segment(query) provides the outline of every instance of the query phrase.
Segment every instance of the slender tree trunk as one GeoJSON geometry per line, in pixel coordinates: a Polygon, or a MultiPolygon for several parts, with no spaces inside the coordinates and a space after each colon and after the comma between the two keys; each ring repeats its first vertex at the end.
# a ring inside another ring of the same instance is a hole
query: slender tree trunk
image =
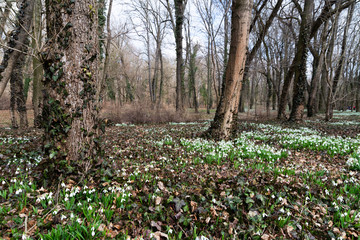
{"type": "Polygon", "coordinates": [[[161,104],[162,97],[163,93],[164,74],[163,58],[161,48],[159,49],[160,65],[160,81],[158,101],[158,106],[162,105],[161,104]]]}
{"type": "Polygon", "coordinates": [[[4,56],[3,63],[2,65],[8,64],[6,69],[4,73],[5,75],[5,79],[3,79],[4,87],[6,86],[7,78],[6,74],[9,74],[10,80],[11,101],[10,101],[12,125],[13,128],[17,128],[18,126],[16,118],[16,111],[18,114],[20,119],[19,122],[20,122],[19,127],[23,129],[28,127],[27,115],[26,106],[26,102],[24,94],[23,81],[23,70],[25,63],[25,53],[22,53],[28,51],[27,47],[29,46],[29,39],[28,32],[32,23],[33,16],[34,2],[27,3],[26,1],[22,1],[20,7],[21,10],[17,13],[17,22],[15,27],[16,29],[13,33],[8,43],[9,47],[15,49],[8,49],[4,54],[11,54],[10,61],[6,63],[7,57],[4,56]],[[21,43],[22,45],[18,44],[21,43]]]}
{"type": "Polygon", "coordinates": [[[99,84],[98,86],[96,99],[99,101],[104,97],[104,93],[105,89],[106,81],[108,77],[108,69],[110,58],[109,54],[112,36],[111,31],[110,24],[112,8],[113,0],[110,0],[109,3],[108,11],[106,21],[107,19],[106,26],[107,35],[106,37],[105,54],[103,70],[101,79],[99,79],[99,84]]]}
{"type": "Polygon", "coordinates": [[[212,69],[212,65],[210,61],[210,54],[211,48],[210,49],[211,42],[210,44],[211,38],[209,34],[208,37],[208,44],[207,61],[207,114],[210,114],[210,110],[212,105],[212,94],[211,83],[212,69]]]}
{"type": "MultiPolygon", "coordinates": [[[[275,17],[276,17],[279,10],[282,4],[283,0],[278,0],[275,6],[266,22],[264,26],[261,30],[259,36],[256,41],[254,46],[248,54],[246,61],[245,67],[244,78],[242,91],[240,95],[240,99],[239,109],[240,113],[245,111],[245,95],[246,97],[245,91],[249,88],[245,85],[251,84],[248,78],[249,73],[249,69],[252,62],[266,35],[275,17]]],[[[264,1],[264,4],[266,4],[266,1],[264,1]]]]}
{"type": "Polygon", "coordinates": [[[252,0],[234,0],[232,6],[232,21],[231,40],[229,58],[226,73],[226,78],[224,84],[224,89],[219,102],[214,120],[211,125],[207,133],[214,138],[221,138],[226,139],[230,137],[233,130],[236,129],[237,121],[238,107],[242,81],[245,67],[246,55],[246,50],[248,43],[249,30],[251,19],[251,13],[253,2],[252,0]]]}
{"type": "Polygon", "coordinates": [[[8,20],[10,12],[11,4],[12,4],[10,0],[5,0],[6,4],[3,10],[0,10],[0,36],[2,36],[5,31],[5,26],[8,20]]]}
{"type": "Polygon", "coordinates": [[[32,22],[34,2],[30,1],[23,0],[21,3],[22,9],[17,15],[18,24],[17,23],[14,31],[10,34],[9,39],[7,46],[9,48],[5,51],[1,65],[0,70],[0,97],[1,97],[11,77],[12,71],[14,70],[15,66],[19,67],[18,63],[19,59],[27,50],[28,44],[29,46],[28,34],[30,31],[32,22]],[[22,24],[18,23],[21,22],[22,24]]]}
{"type": "MultiPolygon", "coordinates": [[[[41,127],[41,119],[42,99],[42,92],[41,94],[43,88],[42,84],[43,72],[42,64],[37,57],[32,57],[33,73],[33,92],[32,101],[34,112],[34,127],[41,127]]],[[[41,44],[42,37],[41,30],[42,32],[41,19],[42,15],[41,13],[42,9],[42,5],[41,0],[36,0],[34,8],[34,37],[32,40],[32,45],[33,49],[39,49],[39,45],[41,44]]]]}
{"type": "Polygon", "coordinates": [[[99,82],[98,70],[99,62],[98,17],[97,0],[83,0],[71,1],[45,0],[48,46],[42,53],[45,74],[44,85],[46,92],[44,99],[43,117],[44,121],[44,143],[46,171],[43,172],[45,178],[57,181],[59,176],[74,173],[84,177],[91,168],[98,156],[102,153],[99,135],[99,130],[104,131],[104,124],[100,124],[99,115],[98,99],[96,99],[99,82]]]}
{"type": "Polygon", "coordinates": [[[345,56],[347,40],[348,32],[352,18],[354,10],[355,4],[353,3],[348,10],[347,20],[345,25],[343,39],[341,48],[341,52],[339,62],[337,67],[335,73],[332,84],[331,85],[331,89],[329,90],[328,103],[327,102],[328,108],[326,112],[326,118],[325,116],[326,121],[327,121],[331,120],[333,116],[333,112],[335,105],[335,97],[337,89],[337,86],[342,74],[345,60],[345,56]]]}

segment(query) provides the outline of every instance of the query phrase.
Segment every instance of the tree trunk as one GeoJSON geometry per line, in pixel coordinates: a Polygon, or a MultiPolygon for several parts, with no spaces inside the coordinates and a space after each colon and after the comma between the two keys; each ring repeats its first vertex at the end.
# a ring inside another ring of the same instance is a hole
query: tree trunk
{"type": "Polygon", "coordinates": [[[99,117],[98,99],[96,99],[99,80],[98,74],[99,54],[97,0],[65,1],[45,0],[48,43],[48,47],[42,52],[45,75],[44,84],[46,91],[44,98],[43,118],[44,132],[44,144],[46,169],[43,173],[45,178],[54,177],[50,180],[57,180],[61,174],[80,174],[84,177],[92,167],[94,162],[101,153],[99,130],[104,131],[104,125],[100,124],[99,117]]]}
{"type": "MultiPolygon", "coordinates": [[[[10,80],[11,102],[12,124],[13,129],[18,127],[16,118],[15,109],[19,116],[19,122],[20,122],[19,126],[22,130],[28,127],[27,113],[25,95],[24,97],[23,76],[23,70],[25,63],[25,55],[21,54],[18,59],[11,74],[10,80]]],[[[29,41],[26,41],[28,46],[29,41]]]]}
{"type": "Polygon", "coordinates": [[[5,31],[5,26],[8,20],[10,12],[10,9],[12,4],[10,0],[5,0],[6,4],[3,10],[0,10],[0,15],[1,13],[0,20],[0,36],[2,36],[5,31]]]}
{"type": "Polygon", "coordinates": [[[211,137],[215,138],[228,139],[231,135],[232,131],[236,128],[238,109],[239,100],[246,59],[246,50],[248,43],[249,30],[251,19],[251,13],[253,2],[252,0],[234,0],[232,6],[232,22],[231,39],[229,59],[226,71],[226,78],[224,84],[224,88],[219,102],[214,120],[207,132],[211,137]]]}
{"type": "Polygon", "coordinates": [[[9,39],[7,46],[9,48],[5,51],[2,62],[0,68],[0,97],[1,97],[11,77],[12,71],[14,70],[15,66],[19,67],[18,63],[19,59],[27,50],[29,43],[28,37],[29,37],[28,33],[30,32],[32,22],[34,2],[30,1],[23,0],[20,5],[22,9],[17,15],[17,23],[14,31],[10,34],[9,39]]]}
{"type": "Polygon", "coordinates": [[[327,121],[331,120],[333,116],[333,112],[335,105],[335,97],[337,89],[337,86],[342,74],[344,65],[346,48],[348,32],[352,18],[355,4],[353,3],[348,10],[348,13],[342,42],[341,51],[339,62],[337,67],[335,73],[331,87],[328,94],[328,101],[327,105],[328,107],[326,113],[325,119],[327,121]]]}
{"type": "Polygon", "coordinates": [[[187,0],[174,0],[175,6],[175,29],[176,55],[176,111],[181,113],[184,112],[184,79],[183,56],[182,57],[183,47],[182,43],[183,37],[184,12],[186,6],[187,0]]]}
{"type": "Polygon", "coordinates": [[[106,21],[107,19],[106,26],[107,35],[106,37],[105,54],[103,70],[101,79],[99,79],[99,84],[98,86],[96,99],[99,101],[104,97],[105,85],[106,82],[108,77],[108,67],[110,59],[110,58],[109,54],[112,36],[111,32],[110,23],[112,8],[113,0],[110,0],[109,3],[108,11],[106,21]]]}
{"type": "Polygon", "coordinates": [[[305,0],[303,12],[301,14],[301,23],[298,43],[297,44],[296,63],[293,93],[294,94],[291,114],[290,115],[289,121],[300,121],[303,119],[303,115],[305,102],[306,78],[306,66],[308,47],[310,39],[310,35],[312,14],[314,4],[313,0],[305,0]]]}
{"type": "MultiPolygon", "coordinates": [[[[34,112],[34,127],[41,127],[41,119],[42,99],[42,92],[41,94],[43,88],[42,84],[43,72],[42,64],[37,57],[32,57],[33,73],[33,92],[32,101],[34,112]]],[[[42,38],[41,29],[42,5],[41,0],[36,0],[34,8],[34,32],[32,42],[32,47],[38,51],[42,38]]]]}
{"type": "Polygon", "coordinates": [[[207,114],[210,114],[210,110],[212,105],[212,91],[211,83],[212,69],[212,65],[210,61],[210,48],[211,42],[210,44],[211,38],[209,34],[208,37],[208,44],[207,61],[207,114]]]}
{"type": "Polygon", "coordinates": [[[23,70],[25,63],[25,52],[27,52],[29,44],[28,33],[31,27],[33,16],[34,2],[27,3],[25,0],[21,2],[19,13],[17,13],[17,20],[15,28],[10,37],[8,44],[9,49],[6,50],[4,56],[2,65],[4,69],[3,75],[0,75],[0,81],[2,80],[0,88],[0,97],[3,92],[9,79],[10,79],[11,102],[10,102],[12,127],[17,128],[18,126],[16,118],[16,112],[18,113],[20,120],[20,128],[24,128],[28,127],[26,107],[26,103],[23,86],[23,70]]]}

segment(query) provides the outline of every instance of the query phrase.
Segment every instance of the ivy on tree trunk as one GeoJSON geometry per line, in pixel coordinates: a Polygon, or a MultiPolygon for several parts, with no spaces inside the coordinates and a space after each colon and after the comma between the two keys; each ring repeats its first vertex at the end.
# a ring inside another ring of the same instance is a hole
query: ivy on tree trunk
{"type": "Polygon", "coordinates": [[[99,80],[98,75],[99,56],[98,21],[97,0],[67,0],[63,1],[51,0],[46,0],[47,46],[42,55],[43,65],[45,74],[44,83],[45,88],[43,114],[44,138],[44,148],[48,163],[45,174],[55,174],[54,176],[71,173],[85,175],[92,167],[97,157],[101,152],[99,130],[105,130],[99,120],[99,109],[97,105],[96,92],[99,80]]]}

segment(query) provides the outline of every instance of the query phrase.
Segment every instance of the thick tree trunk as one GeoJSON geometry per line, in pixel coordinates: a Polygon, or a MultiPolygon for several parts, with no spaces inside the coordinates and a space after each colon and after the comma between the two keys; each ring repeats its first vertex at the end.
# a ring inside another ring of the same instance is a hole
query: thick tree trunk
{"type": "Polygon", "coordinates": [[[231,39],[229,59],[226,71],[226,78],[224,84],[224,88],[219,102],[214,120],[207,132],[211,137],[215,138],[228,139],[231,135],[232,131],[236,128],[238,109],[239,100],[243,76],[245,68],[246,54],[246,50],[248,43],[249,30],[251,19],[251,13],[253,2],[252,0],[234,0],[232,7],[232,22],[231,39]]]}
{"type": "Polygon", "coordinates": [[[314,4],[313,0],[305,0],[303,12],[301,14],[301,23],[298,43],[297,44],[296,63],[293,93],[294,93],[292,110],[290,116],[289,121],[301,121],[303,118],[304,109],[305,101],[306,79],[306,63],[307,59],[308,47],[310,39],[310,35],[312,14],[314,4]]]}
{"type": "Polygon", "coordinates": [[[96,95],[99,79],[98,75],[99,55],[97,0],[66,1],[46,0],[46,17],[48,41],[48,47],[42,54],[45,74],[44,85],[46,92],[44,99],[43,117],[44,121],[44,146],[47,170],[44,172],[45,176],[58,177],[58,175],[72,173],[85,175],[91,168],[98,155],[101,153],[99,133],[99,129],[104,130],[104,125],[100,124],[98,102],[96,95]]]}

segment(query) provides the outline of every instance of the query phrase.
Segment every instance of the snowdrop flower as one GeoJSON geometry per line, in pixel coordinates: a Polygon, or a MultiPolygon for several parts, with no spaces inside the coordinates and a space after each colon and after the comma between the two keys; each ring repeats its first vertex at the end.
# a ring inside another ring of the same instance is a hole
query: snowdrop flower
{"type": "Polygon", "coordinates": [[[61,218],[59,219],[63,220],[67,218],[65,215],[61,215],[61,218]]]}
{"type": "Polygon", "coordinates": [[[52,201],[50,199],[48,203],[50,206],[52,203],[52,201]]]}
{"type": "Polygon", "coordinates": [[[280,196],[278,199],[280,202],[284,199],[280,196]]]}
{"type": "Polygon", "coordinates": [[[26,240],[30,238],[24,233],[22,236],[22,240],[26,240]]]}
{"type": "Polygon", "coordinates": [[[56,215],[58,212],[58,210],[54,210],[53,213],[53,215],[56,215]]]}
{"type": "Polygon", "coordinates": [[[73,217],[74,219],[74,214],[72,212],[70,215],[71,220],[73,217]]]}
{"type": "Polygon", "coordinates": [[[95,230],[93,226],[91,229],[92,233],[90,234],[93,236],[95,236],[95,230]]]}
{"type": "Polygon", "coordinates": [[[76,205],[78,206],[82,206],[82,203],[80,202],[76,205]]]}
{"type": "Polygon", "coordinates": [[[102,207],[100,210],[100,213],[104,213],[102,212],[104,211],[102,207]]]}
{"type": "Polygon", "coordinates": [[[308,197],[306,197],[306,201],[310,200],[310,198],[308,197]]]}
{"type": "Polygon", "coordinates": [[[325,193],[327,195],[329,195],[329,192],[326,188],[325,193]]]}
{"type": "Polygon", "coordinates": [[[90,206],[89,204],[88,210],[92,210],[91,204],[90,206]]]}
{"type": "Polygon", "coordinates": [[[275,195],[270,196],[274,199],[275,197],[275,195]]]}
{"type": "Polygon", "coordinates": [[[22,189],[18,189],[16,192],[16,194],[20,194],[22,191],[22,189]]]}
{"type": "Polygon", "coordinates": [[[70,198],[66,197],[65,196],[64,201],[68,201],[69,199],[70,198]]]}
{"type": "Polygon", "coordinates": [[[87,201],[90,202],[91,200],[91,198],[87,198],[87,201]]]}
{"type": "Polygon", "coordinates": [[[264,218],[268,216],[266,213],[263,213],[262,216],[264,218]]]}
{"type": "Polygon", "coordinates": [[[2,184],[3,185],[6,183],[3,179],[2,184]]]}
{"type": "Polygon", "coordinates": [[[342,201],[344,200],[342,196],[341,195],[336,199],[339,200],[340,202],[344,202],[342,201]]]}
{"type": "Polygon", "coordinates": [[[291,216],[291,212],[289,211],[287,211],[287,216],[291,216]]]}
{"type": "Polygon", "coordinates": [[[64,182],[62,182],[61,185],[61,187],[65,188],[66,186],[64,182]]]}
{"type": "Polygon", "coordinates": [[[82,220],[79,218],[78,217],[76,221],[80,224],[82,223],[82,220]]]}
{"type": "Polygon", "coordinates": [[[282,213],[285,213],[284,209],[282,207],[279,211],[282,213]]]}

